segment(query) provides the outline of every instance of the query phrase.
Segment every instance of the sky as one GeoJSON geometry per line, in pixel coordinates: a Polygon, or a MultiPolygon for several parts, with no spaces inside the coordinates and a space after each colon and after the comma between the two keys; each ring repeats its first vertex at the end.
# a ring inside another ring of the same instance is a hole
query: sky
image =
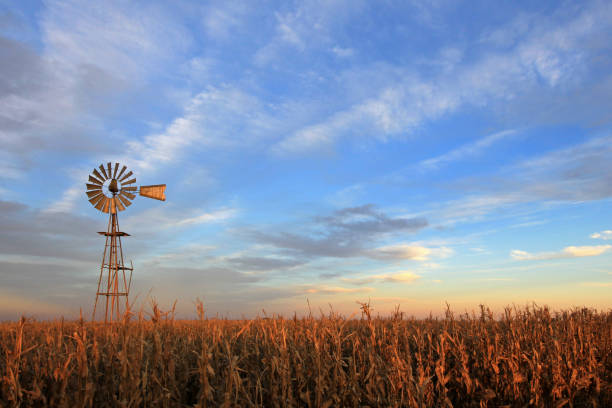
{"type": "Polygon", "coordinates": [[[131,300],[146,311],[151,298],[167,310],[175,300],[178,317],[195,317],[195,300],[203,300],[208,315],[233,318],[263,315],[337,311],[347,315],[359,311],[359,302],[370,301],[375,313],[386,314],[397,305],[409,316],[439,315],[448,304],[458,314],[485,304],[497,311],[508,305],[545,304],[556,310],[586,306],[608,311],[612,295],[612,3],[604,1],[348,1],[64,1],[0,1],[0,319],[73,317],[92,310],[102,254],[107,216],[91,206],[84,192],[89,173],[103,162],[122,163],[134,172],[139,185],[167,183],[166,202],[140,197],[120,217],[125,258],[135,264],[131,300]]]}

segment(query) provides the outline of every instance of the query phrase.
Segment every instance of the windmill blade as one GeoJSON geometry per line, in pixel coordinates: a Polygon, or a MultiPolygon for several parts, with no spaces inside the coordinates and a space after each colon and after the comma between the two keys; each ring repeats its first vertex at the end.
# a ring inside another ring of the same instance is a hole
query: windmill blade
{"type": "Polygon", "coordinates": [[[116,178],[117,170],[118,172],[119,163],[115,163],[114,171],[113,174],[113,178],[116,178]]]}
{"type": "Polygon", "coordinates": [[[121,195],[125,196],[131,200],[132,200],[136,197],[135,195],[128,192],[123,189],[122,189],[120,193],[120,195],[121,195]]]}
{"type": "Polygon", "coordinates": [[[120,172],[117,177],[114,177],[119,180],[127,168],[127,166],[123,166],[122,170],[120,172]]]}
{"type": "Polygon", "coordinates": [[[104,194],[100,193],[100,194],[89,200],[91,204],[92,204],[95,208],[99,201],[100,201],[105,197],[104,194]]]}
{"type": "Polygon", "coordinates": [[[99,210],[99,211],[103,211],[103,207],[106,201],[105,199],[104,201],[105,196],[103,196],[101,200],[96,203],[95,208],[99,210]]]}
{"type": "Polygon", "coordinates": [[[106,213],[110,212],[109,211],[110,203],[111,199],[107,197],[105,197],[105,199],[103,201],[103,207],[102,211],[106,213]]]}
{"type": "Polygon", "coordinates": [[[89,181],[92,183],[97,184],[101,186],[103,185],[103,182],[102,182],[96,178],[94,178],[94,177],[90,175],[89,177],[89,181]]]}
{"type": "Polygon", "coordinates": [[[125,185],[131,184],[135,182],[136,182],[136,178],[134,178],[125,182],[121,182],[122,186],[125,185]]]}
{"type": "Polygon", "coordinates": [[[88,190],[101,190],[102,188],[101,186],[96,184],[92,184],[86,183],[87,189],[88,190]]]}
{"type": "Polygon", "coordinates": [[[166,197],[165,196],[165,192],[166,184],[159,184],[161,185],[140,186],[140,195],[146,197],[156,199],[156,200],[165,201],[166,197]]]}
{"type": "Polygon", "coordinates": [[[102,190],[90,190],[92,191],[87,191],[86,193],[88,197],[89,198],[93,198],[93,197],[98,195],[102,193],[102,190]]]}
{"type": "Polygon", "coordinates": [[[114,198],[114,202],[116,207],[119,211],[121,211],[125,210],[125,208],[122,204],[118,197],[118,196],[114,198]]]}
{"type": "Polygon", "coordinates": [[[104,182],[105,180],[105,178],[97,171],[98,170],[94,168],[93,173],[100,181],[104,182]]]}
{"type": "Polygon", "coordinates": [[[106,172],[103,165],[100,165],[99,168],[104,176],[104,178],[105,180],[109,178],[109,177],[106,172]]]}
{"type": "Polygon", "coordinates": [[[107,171],[109,178],[112,178],[112,172],[111,170],[112,166],[110,162],[108,162],[107,165],[107,171]]]}
{"type": "Polygon", "coordinates": [[[123,186],[121,190],[124,191],[122,190],[129,191],[137,191],[138,188],[135,186],[125,186],[124,188],[123,186]]]}
{"type": "Polygon", "coordinates": [[[132,175],[133,174],[132,171],[130,171],[122,177],[119,181],[122,182],[122,180],[126,179],[132,175]]]}
{"type": "Polygon", "coordinates": [[[121,193],[116,197],[118,197],[125,207],[126,208],[131,205],[131,201],[130,201],[122,195],[124,194],[122,193],[121,193]]]}

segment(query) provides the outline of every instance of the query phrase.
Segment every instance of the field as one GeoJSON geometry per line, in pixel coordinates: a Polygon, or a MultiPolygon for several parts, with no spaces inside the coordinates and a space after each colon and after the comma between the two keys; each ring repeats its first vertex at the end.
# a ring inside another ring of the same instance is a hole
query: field
{"type": "Polygon", "coordinates": [[[448,310],[445,318],[413,319],[398,311],[390,317],[372,317],[368,304],[362,304],[362,315],[351,319],[332,313],[301,318],[260,318],[249,320],[206,319],[202,306],[198,307],[200,320],[175,320],[155,307],[151,315],[141,313],[111,327],[83,321],[38,322],[27,320],[0,324],[0,406],[98,407],[103,406],[204,406],[415,407],[453,406],[468,407],[533,406],[555,407],[612,406],[612,312],[598,312],[587,308],[552,313],[545,307],[507,308],[501,318],[497,319],[483,306],[477,313],[457,315],[448,310]]]}

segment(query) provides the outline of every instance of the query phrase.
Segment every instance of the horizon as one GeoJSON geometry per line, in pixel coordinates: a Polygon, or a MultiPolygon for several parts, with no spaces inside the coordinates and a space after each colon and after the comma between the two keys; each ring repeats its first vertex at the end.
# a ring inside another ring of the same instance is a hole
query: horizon
{"type": "Polygon", "coordinates": [[[612,4],[604,1],[568,2],[499,2],[494,9],[486,2],[393,2],[338,1],[272,2],[260,6],[247,2],[88,2],[50,1],[0,2],[0,136],[0,322],[31,315],[40,321],[91,315],[105,242],[97,233],[105,229],[109,216],[92,207],[85,194],[88,175],[103,162],[121,163],[133,171],[139,185],[167,184],[165,203],[138,196],[120,216],[124,260],[135,263],[130,301],[155,298],[165,311],[177,300],[177,318],[195,316],[195,300],[202,299],[208,315],[256,317],[261,311],[288,316],[304,310],[333,310],[347,317],[360,309],[358,303],[370,300],[375,313],[388,314],[398,305],[410,316],[443,315],[448,301],[453,312],[476,310],[481,303],[498,313],[507,305],[546,305],[554,311],[584,307],[610,311],[612,282],[612,44],[612,4]]]}

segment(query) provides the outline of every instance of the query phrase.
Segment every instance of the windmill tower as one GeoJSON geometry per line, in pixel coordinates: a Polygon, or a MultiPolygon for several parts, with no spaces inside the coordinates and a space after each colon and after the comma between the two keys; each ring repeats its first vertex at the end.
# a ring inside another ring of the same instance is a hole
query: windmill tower
{"type": "Polygon", "coordinates": [[[92,319],[95,320],[98,301],[100,296],[106,297],[104,319],[105,323],[119,320],[121,316],[121,297],[125,296],[125,304],[127,309],[133,269],[131,262],[129,267],[125,265],[121,242],[121,238],[129,235],[119,229],[118,212],[126,209],[138,193],[142,196],[159,200],[165,201],[165,184],[135,187],[136,179],[131,171],[126,172],[128,166],[123,166],[119,172],[120,163],[107,163],[106,167],[102,164],[89,175],[86,193],[91,204],[98,210],[110,214],[106,231],[97,233],[106,237],[106,241],[102,259],[92,319]],[[125,272],[129,270],[129,278],[125,272]]]}

